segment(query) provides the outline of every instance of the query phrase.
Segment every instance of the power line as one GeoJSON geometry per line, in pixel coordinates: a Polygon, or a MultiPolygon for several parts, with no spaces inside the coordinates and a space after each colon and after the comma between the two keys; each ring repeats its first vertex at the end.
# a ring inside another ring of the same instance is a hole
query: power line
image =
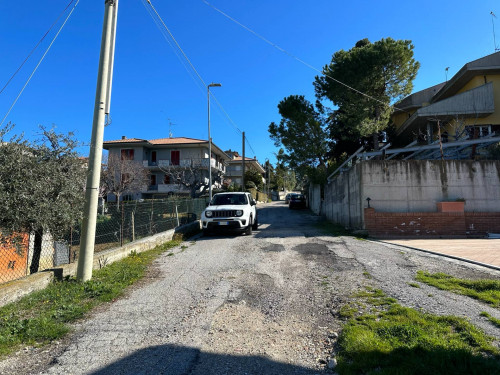
{"type": "Polygon", "coordinates": [[[75,4],[68,15],[49,45],[45,52],[34,69],[22,88],[18,95],[5,115],[0,123],[0,126],[2,126],[4,122],[17,102],[20,97],[27,86],[31,79],[42,62],[62,30],[69,19],[80,0],[77,0],[75,4]]]}
{"type": "MultiPolygon", "coordinates": [[[[311,69],[321,74],[335,82],[359,94],[384,105],[391,107],[391,106],[381,100],[380,100],[352,87],[337,79],[326,74],[321,70],[308,63],[296,56],[286,50],[275,43],[272,42],[240,22],[235,19],[205,0],[201,0],[206,4],[230,20],[254,35],[268,44],[311,69]]],[[[408,111],[392,106],[394,109],[406,112],[408,111]]]]}
{"type": "MultiPolygon", "coordinates": [[[[177,48],[182,54],[182,55],[203,85],[207,88],[207,85],[192,63],[175,38],[155,8],[150,0],[144,0],[142,2],[147,1],[159,21],[159,23],[153,18],[158,27],[160,28],[160,24],[165,29],[177,48]]],[[[229,115],[218,100],[213,93],[209,91],[210,94],[214,99],[217,105],[226,117],[231,125],[241,134],[242,132],[236,125],[229,115]]],[[[255,155],[255,151],[245,135],[246,142],[255,155]]],[[[166,36],[161,29],[160,30],[171,46],[173,47],[169,40],[166,36]]],[[[150,15],[153,16],[153,15],[150,11],[150,15]]]]}
{"type": "Polygon", "coordinates": [[[47,31],[38,42],[18,68],[9,79],[7,82],[0,91],[0,95],[2,93],[21,69],[34,52],[43,41],[45,38],[50,32],[54,26],[59,20],[69,7],[74,1],[75,0],[71,0],[70,2],[59,15],[57,18],[52,24],[47,31]]]}
{"type": "Polygon", "coordinates": [[[149,4],[158,18],[161,23],[172,39],[177,47],[179,49],[183,56],[189,64],[192,69],[196,74],[205,87],[207,86],[203,79],[189,59],[175,38],[166,25],[154,6],[153,5],[150,0],[146,0],[149,4]]]}
{"type": "Polygon", "coordinates": [[[165,31],[165,27],[163,26],[155,15],[151,8],[147,4],[149,3],[148,0],[141,0],[148,13],[151,17],[153,21],[162,35],[169,45],[179,61],[183,66],[193,81],[200,90],[200,92],[204,93],[206,88],[204,83],[202,80],[203,86],[200,85],[200,80],[196,79],[198,77],[195,77],[192,70],[188,66],[185,59],[183,59],[178,50],[173,44],[169,37],[169,34],[165,31]]]}

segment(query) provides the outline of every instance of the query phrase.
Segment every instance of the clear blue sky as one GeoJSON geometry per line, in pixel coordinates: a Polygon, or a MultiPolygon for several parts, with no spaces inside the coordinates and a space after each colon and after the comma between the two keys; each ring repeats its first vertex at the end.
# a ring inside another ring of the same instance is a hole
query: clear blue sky
{"type": "MultiPolygon", "coordinates": [[[[422,65],[414,84],[417,91],[445,80],[445,68],[450,67],[448,77],[452,76],[467,62],[494,52],[491,12],[498,13],[499,19],[495,20],[497,43],[500,47],[500,6],[497,0],[483,0],[476,2],[461,0],[425,0],[418,2],[391,1],[275,0],[209,0],[212,4],[297,57],[320,69],[329,62],[333,53],[340,49],[350,49],[359,39],[366,38],[375,41],[385,37],[412,40],[415,46],[415,57],[422,65]]],[[[280,119],[277,109],[278,102],[288,95],[301,94],[311,101],[315,100],[312,83],[316,72],[274,48],[223,16],[200,0],[151,0],[154,5],[205,82],[219,82],[223,86],[212,91],[238,128],[245,131],[250,144],[246,148],[246,155],[256,156],[262,164],[267,157],[274,163],[276,150],[267,133],[269,123],[280,119]]],[[[117,39],[111,110],[113,123],[105,129],[104,140],[113,140],[123,136],[150,139],[168,137],[170,118],[173,135],[207,139],[207,107],[206,90],[186,69],[165,40],[140,0],[121,0],[119,5],[117,39]]],[[[23,132],[30,138],[36,135],[39,123],[49,127],[54,124],[59,132],[74,131],[81,141],[89,143],[90,138],[104,7],[104,1],[82,0],[7,119],[16,125],[16,133],[23,132]]],[[[0,6],[0,90],[70,0],[28,1],[1,1],[0,6]]],[[[61,20],[37,51],[0,97],[0,120],[4,116],[61,24],[61,20]]],[[[212,107],[212,138],[221,149],[241,150],[241,135],[213,102],[212,107]]],[[[86,156],[89,148],[81,148],[81,153],[86,156]]]]}

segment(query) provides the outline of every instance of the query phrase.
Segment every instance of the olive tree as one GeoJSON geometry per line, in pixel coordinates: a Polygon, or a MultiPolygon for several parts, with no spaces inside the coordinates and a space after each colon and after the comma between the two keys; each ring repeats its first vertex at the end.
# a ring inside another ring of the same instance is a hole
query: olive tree
{"type": "Polygon", "coordinates": [[[14,127],[10,124],[0,129],[0,200],[4,206],[0,218],[0,228],[9,234],[16,233],[34,233],[34,251],[30,269],[31,273],[38,271],[42,247],[43,234],[48,233],[55,239],[62,238],[76,221],[81,218],[84,198],[86,166],[78,156],[76,148],[79,144],[72,133],[66,134],[58,134],[54,130],[40,127],[41,133],[40,138],[34,141],[30,141],[19,135],[10,135],[14,127]]]}

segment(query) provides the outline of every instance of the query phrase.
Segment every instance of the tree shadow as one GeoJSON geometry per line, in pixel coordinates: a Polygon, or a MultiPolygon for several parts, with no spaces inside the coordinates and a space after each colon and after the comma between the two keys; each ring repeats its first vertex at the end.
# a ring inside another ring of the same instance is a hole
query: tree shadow
{"type": "Polygon", "coordinates": [[[359,351],[348,357],[339,365],[338,369],[340,373],[354,374],[369,374],[373,373],[385,375],[500,375],[500,361],[498,357],[492,356],[487,356],[483,354],[473,353],[469,350],[456,348],[426,348],[418,346],[413,348],[399,348],[394,350],[389,353],[384,353],[378,350],[366,351],[359,351]]]}
{"type": "Polygon", "coordinates": [[[100,369],[93,371],[90,375],[107,375],[130,374],[153,375],[165,374],[172,375],[218,375],[227,374],[236,375],[240,374],[279,375],[288,374],[317,375],[322,370],[314,370],[304,367],[277,362],[263,356],[254,356],[219,354],[206,353],[194,348],[166,344],[141,349],[100,369]]]}

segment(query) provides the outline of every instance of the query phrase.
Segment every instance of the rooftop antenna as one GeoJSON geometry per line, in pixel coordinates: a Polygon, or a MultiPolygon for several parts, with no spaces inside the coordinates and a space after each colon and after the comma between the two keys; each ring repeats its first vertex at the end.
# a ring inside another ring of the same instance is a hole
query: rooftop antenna
{"type": "Polygon", "coordinates": [[[448,71],[450,67],[446,67],[445,69],[445,73],[446,81],[447,83],[448,78],[447,80],[448,71]]]}
{"type": "Polygon", "coordinates": [[[492,22],[493,33],[494,45],[494,50],[495,52],[500,51],[500,50],[497,46],[496,39],[495,30],[494,19],[498,18],[495,15],[492,10],[490,13],[492,17],[491,16],[492,22]]]}
{"type": "Polygon", "coordinates": [[[173,136],[172,127],[176,125],[174,122],[173,124],[170,118],[168,118],[169,126],[169,138],[172,138],[173,136]]]}

